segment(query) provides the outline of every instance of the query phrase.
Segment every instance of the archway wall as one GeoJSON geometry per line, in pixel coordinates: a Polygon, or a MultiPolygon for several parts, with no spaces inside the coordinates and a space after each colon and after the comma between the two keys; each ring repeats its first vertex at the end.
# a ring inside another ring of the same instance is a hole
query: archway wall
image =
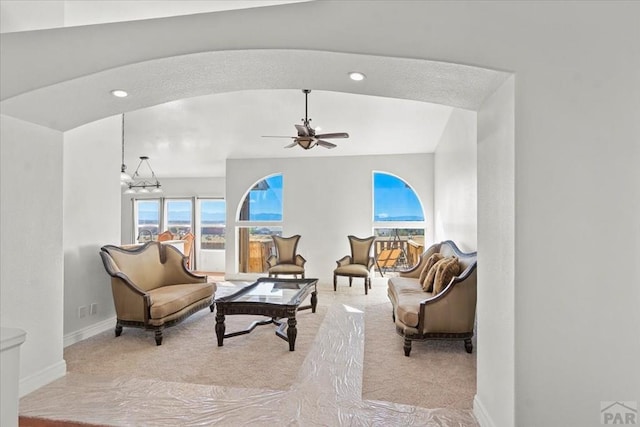
{"type": "MultiPolygon", "coordinates": [[[[2,114],[24,117],[37,101],[15,96],[28,91],[74,86],[84,76],[98,77],[107,70],[188,54],[229,49],[294,49],[426,60],[504,70],[514,73],[514,149],[513,256],[485,254],[479,272],[479,299],[490,302],[493,296],[482,272],[514,264],[514,278],[503,291],[514,295],[505,301],[503,324],[513,323],[513,337],[507,330],[494,345],[478,345],[479,359],[515,352],[513,364],[507,360],[498,375],[514,375],[513,386],[501,387],[483,380],[480,366],[478,397],[494,394],[496,404],[484,402],[489,425],[545,425],[552,419],[556,425],[591,425],[602,401],[639,398],[640,373],[634,359],[640,352],[640,310],[639,230],[637,219],[640,215],[640,150],[636,137],[640,134],[640,94],[638,28],[639,3],[558,2],[371,2],[318,2],[176,18],[22,34],[2,34],[2,114]]],[[[102,117],[184,96],[169,85],[141,85],[142,92],[121,104],[91,92],[91,112],[77,108],[70,113],[102,117]]],[[[408,96],[430,83],[426,73],[403,75],[400,66],[397,77],[378,87],[372,74],[360,89],[348,86],[348,92],[380,90],[381,95],[401,86],[408,96]]],[[[321,85],[319,76],[326,71],[326,63],[303,63],[309,77],[287,80],[287,85],[298,88],[318,83],[318,88],[338,91],[338,86],[321,85]]],[[[51,128],[63,129],[73,122],[61,122],[44,112],[31,120],[45,120],[51,128]]],[[[124,80],[92,80],[93,86],[105,93],[124,80]]],[[[491,135],[490,118],[479,118],[478,128],[491,135]]],[[[68,105],[38,98],[60,109],[78,107],[79,99],[68,105]]],[[[20,139],[4,134],[2,144],[21,144],[20,139]]],[[[485,226],[480,223],[478,248],[482,251],[485,226]]],[[[8,272],[1,286],[13,287],[14,279],[8,272]]],[[[189,74],[175,68],[175,79],[189,78],[189,74]]],[[[26,260],[17,260],[17,267],[29,268],[26,260]]],[[[479,196],[479,215],[487,209],[479,196]]],[[[488,307],[479,304],[479,319],[488,307]]],[[[237,83],[231,72],[229,86],[237,83]]],[[[47,190],[34,189],[33,197],[47,190]]],[[[472,109],[479,109],[487,95],[472,109]]]]}

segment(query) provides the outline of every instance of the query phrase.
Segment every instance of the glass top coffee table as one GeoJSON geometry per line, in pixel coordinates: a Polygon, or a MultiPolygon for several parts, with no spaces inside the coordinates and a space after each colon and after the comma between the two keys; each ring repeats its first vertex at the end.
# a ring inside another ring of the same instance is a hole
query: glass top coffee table
{"type": "Polygon", "coordinates": [[[254,283],[231,295],[215,299],[216,309],[216,323],[215,330],[219,347],[223,345],[223,339],[249,333],[258,325],[262,325],[274,323],[279,326],[276,331],[276,335],[288,342],[290,351],[294,351],[297,332],[296,311],[310,308],[315,314],[317,303],[317,279],[293,279],[261,278],[254,283]],[[248,329],[236,332],[225,334],[225,316],[235,314],[258,315],[272,318],[270,320],[256,321],[251,324],[248,329]],[[310,305],[300,306],[309,294],[311,294],[310,305]],[[284,328],[288,329],[285,335],[284,328]],[[284,318],[289,319],[284,323],[284,318]]]}

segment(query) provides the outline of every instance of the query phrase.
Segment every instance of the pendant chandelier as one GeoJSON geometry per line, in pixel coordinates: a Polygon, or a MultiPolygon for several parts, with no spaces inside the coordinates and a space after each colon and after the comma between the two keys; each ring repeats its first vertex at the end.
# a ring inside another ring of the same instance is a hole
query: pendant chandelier
{"type": "Polygon", "coordinates": [[[132,181],[127,184],[128,188],[123,194],[126,194],[162,193],[161,185],[149,163],[149,157],[145,156],[141,156],[140,161],[132,177],[132,181]],[[145,164],[151,174],[150,178],[142,178],[140,174],[140,168],[145,164]]]}
{"type": "Polygon", "coordinates": [[[162,193],[161,185],[149,163],[149,157],[145,156],[140,156],[140,161],[133,175],[129,176],[126,172],[126,166],[124,162],[125,133],[124,126],[124,114],[122,114],[122,157],[120,181],[121,181],[121,186],[127,188],[124,192],[124,194],[134,194],[157,193],[162,193]],[[147,167],[150,173],[150,178],[144,178],[141,174],[141,168],[147,167]]]}

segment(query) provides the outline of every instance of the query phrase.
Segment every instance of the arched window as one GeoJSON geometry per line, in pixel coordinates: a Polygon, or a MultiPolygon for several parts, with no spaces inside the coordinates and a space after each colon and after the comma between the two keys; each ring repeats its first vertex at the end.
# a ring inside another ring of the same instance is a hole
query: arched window
{"type": "Polygon", "coordinates": [[[381,172],[373,172],[373,231],[377,238],[375,246],[376,270],[382,273],[412,267],[417,261],[424,248],[425,220],[424,213],[419,197],[407,182],[392,174],[381,172]]]}
{"type": "Polygon", "coordinates": [[[257,182],[247,193],[243,201],[238,217],[238,221],[251,221],[255,222],[272,221],[282,221],[282,213],[283,209],[282,202],[282,193],[283,179],[282,174],[277,174],[263,179],[257,182]]]}
{"type": "Polygon", "coordinates": [[[266,260],[273,251],[273,242],[270,235],[282,235],[283,205],[282,201],[283,179],[282,174],[275,174],[260,180],[249,189],[239,208],[237,219],[244,225],[237,227],[238,251],[238,273],[261,273],[266,271],[266,260]]]}

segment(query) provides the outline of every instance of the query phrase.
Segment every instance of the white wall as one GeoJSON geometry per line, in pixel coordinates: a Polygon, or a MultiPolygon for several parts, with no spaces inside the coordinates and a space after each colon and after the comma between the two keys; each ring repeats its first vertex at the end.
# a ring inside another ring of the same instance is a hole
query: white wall
{"type": "Polygon", "coordinates": [[[1,115],[0,120],[0,189],[1,222],[0,257],[0,322],[3,327],[19,328],[26,331],[27,337],[20,350],[20,395],[27,394],[36,388],[65,374],[66,366],[63,357],[63,280],[62,203],[63,133],[1,115]]]}
{"type": "Polygon", "coordinates": [[[484,426],[516,426],[514,413],[515,391],[514,368],[514,288],[515,272],[514,257],[514,197],[515,193],[514,174],[515,165],[514,144],[514,78],[512,77],[494,94],[484,104],[478,112],[477,156],[478,160],[478,245],[477,358],[477,394],[474,401],[474,412],[484,426]]]}
{"type": "Polygon", "coordinates": [[[441,137],[435,152],[435,171],[434,175],[435,189],[435,213],[434,217],[435,225],[435,241],[452,240],[464,251],[477,251],[477,127],[476,112],[454,108],[441,137]]]}
{"type": "MultiPolygon", "coordinates": [[[[301,234],[301,238],[297,251],[307,259],[305,276],[319,278],[321,282],[331,282],[336,260],[350,253],[347,236],[351,234],[361,237],[372,236],[372,172],[377,171],[391,173],[403,179],[413,188],[423,204],[427,226],[425,238],[427,244],[433,240],[433,154],[414,154],[410,155],[338,157],[290,159],[257,159],[239,160],[231,159],[227,161],[227,236],[230,236],[234,227],[240,225],[235,219],[238,208],[246,193],[256,182],[266,176],[277,173],[283,173],[283,235],[301,234]]],[[[227,277],[244,277],[232,274],[237,272],[237,252],[235,240],[227,237],[226,256],[226,267],[227,277]]]]}
{"type": "Polygon", "coordinates": [[[110,117],[64,133],[64,189],[63,193],[64,291],[64,324],[65,346],[91,335],[97,323],[106,322],[106,327],[114,327],[115,310],[113,304],[110,281],[99,256],[100,247],[106,244],[118,243],[120,236],[121,193],[119,180],[121,148],[120,141],[121,122],[119,117],[110,117]],[[97,304],[97,314],[80,318],[77,311],[80,306],[89,308],[92,303],[97,304]]]}

